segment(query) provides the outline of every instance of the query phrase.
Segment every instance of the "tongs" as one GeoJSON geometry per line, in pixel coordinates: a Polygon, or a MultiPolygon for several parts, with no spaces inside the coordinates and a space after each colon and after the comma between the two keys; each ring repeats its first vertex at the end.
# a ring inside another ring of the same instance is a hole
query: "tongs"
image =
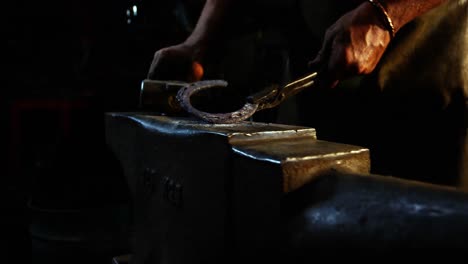
{"type": "Polygon", "coordinates": [[[229,84],[223,80],[208,80],[195,82],[181,88],[178,92],[176,97],[181,107],[187,112],[198,118],[211,123],[220,124],[228,124],[237,123],[246,120],[252,116],[257,112],[262,110],[276,107],[289,98],[314,84],[318,74],[316,71],[312,73],[287,84],[282,86],[276,84],[269,86],[257,93],[248,97],[243,107],[236,111],[228,113],[210,113],[201,111],[192,106],[190,98],[195,94],[203,90],[210,89],[216,87],[225,87],[229,84]]]}

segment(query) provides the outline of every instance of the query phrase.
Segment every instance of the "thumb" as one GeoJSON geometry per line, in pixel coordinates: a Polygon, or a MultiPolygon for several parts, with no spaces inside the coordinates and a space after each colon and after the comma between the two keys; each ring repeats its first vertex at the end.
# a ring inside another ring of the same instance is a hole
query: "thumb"
{"type": "Polygon", "coordinates": [[[336,31],[334,25],[327,30],[325,34],[324,39],[322,46],[317,55],[313,60],[308,63],[309,68],[323,68],[326,64],[332,48],[333,41],[335,37],[336,31]]]}

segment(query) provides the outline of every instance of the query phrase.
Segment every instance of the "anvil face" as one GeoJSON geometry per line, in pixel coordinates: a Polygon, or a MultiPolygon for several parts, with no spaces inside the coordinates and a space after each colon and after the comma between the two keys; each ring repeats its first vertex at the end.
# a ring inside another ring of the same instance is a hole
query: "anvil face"
{"type": "MultiPolygon", "coordinates": [[[[176,139],[181,139],[179,144],[175,145],[159,144],[153,146],[165,150],[165,155],[171,155],[170,152],[187,152],[191,145],[183,141],[187,138],[190,142],[199,137],[207,137],[207,141],[201,149],[192,150],[197,153],[192,157],[188,157],[187,163],[179,163],[179,165],[186,167],[201,159],[203,163],[213,163],[216,161],[207,159],[220,146],[231,148],[231,153],[223,159],[239,156],[258,161],[258,163],[268,163],[280,170],[281,174],[277,180],[282,180],[282,188],[285,193],[295,190],[322,173],[331,170],[345,170],[356,173],[369,173],[370,169],[369,150],[362,147],[318,140],[314,128],[250,122],[243,122],[232,124],[211,124],[188,118],[174,118],[162,116],[138,115],[120,115],[116,114],[111,117],[115,119],[123,118],[133,121],[138,126],[155,137],[170,137],[176,139]],[[216,140],[220,140],[218,145],[216,140]]],[[[177,160],[166,160],[171,163],[177,163],[177,160]]],[[[209,168],[203,173],[209,173],[209,168]]],[[[255,171],[255,166],[250,169],[255,171]]]]}
{"type": "Polygon", "coordinates": [[[314,128],[247,122],[225,125],[204,123],[190,119],[138,114],[108,114],[107,119],[107,141],[122,162],[135,203],[136,246],[135,263],[143,263],[150,258],[162,261],[170,259],[169,263],[190,263],[216,259],[227,254],[232,250],[254,249],[261,245],[266,248],[277,241],[281,200],[283,196],[331,170],[342,170],[365,174],[369,172],[369,152],[365,148],[317,140],[314,128]]]}

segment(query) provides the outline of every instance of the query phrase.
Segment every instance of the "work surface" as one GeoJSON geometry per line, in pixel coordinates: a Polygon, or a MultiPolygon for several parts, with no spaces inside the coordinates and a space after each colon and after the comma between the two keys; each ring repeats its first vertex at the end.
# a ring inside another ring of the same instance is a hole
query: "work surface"
{"type": "Polygon", "coordinates": [[[161,261],[168,263],[198,263],[250,257],[268,258],[306,256],[318,248],[354,247],[369,248],[468,246],[468,195],[451,188],[369,174],[369,149],[319,140],[312,128],[246,122],[230,125],[213,125],[186,118],[173,118],[140,113],[108,113],[106,119],[106,135],[108,144],[122,164],[134,202],[135,232],[134,258],[136,264],[161,261]]]}
{"type": "MultiPolygon", "coordinates": [[[[161,137],[170,137],[179,138],[180,142],[189,141],[182,144],[187,148],[192,141],[199,140],[202,148],[194,150],[198,153],[188,159],[196,160],[201,157],[204,163],[210,163],[210,161],[203,158],[204,154],[208,157],[213,154],[207,153],[215,140],[220,140],[226,147],[231,149],[231,154],[272,164],[282,171],[283,191],[288,192],[298,188],[317,175],[331,169],[340,169],[358,173],[369,173],[370,167],[369,152],[367,148],[318,140],[313,128],[249,122],[243,122],[235,124],[211,124],[188,118],[174,118],[137,114],[130,115],[112,114],[112,119],[125,119],[143,128],[148,132],[156,133],[161,137]]],[[[167,156],[171,152],[183,151],[176,144],[165,150],[167,156]]],[[[153,145],[154,148],[161,148],[165,145],[153,145]]]]}

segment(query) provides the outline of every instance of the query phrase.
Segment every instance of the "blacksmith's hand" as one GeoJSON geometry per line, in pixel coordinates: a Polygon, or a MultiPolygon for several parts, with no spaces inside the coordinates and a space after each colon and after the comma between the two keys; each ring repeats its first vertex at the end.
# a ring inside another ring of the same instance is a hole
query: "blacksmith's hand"
{"type": "Polygon", "coordinates": [[[174,80],[192,82],[200,80],[203,75],[203,68],[196,60],[196,50],[191,46],[183,43],[178,45],[168,47],[158,50],[155,54],[149,70],[147,78],[155,80],[174,80]]]}
{"type": "Polygon", "coordinates": [[[378,63],[387,47],[391,39],[390,33],[383,23],[376,9],[370,3],[366,2],[355,9],[347,13],[334,23],[326,32],[322,48],[315,59],[309,63],[309,67],[322,68],[319,81],[321,86],[326,87],[334,87],[342,80],[359,75],[368,74],[372,72],[378,63]]]}

